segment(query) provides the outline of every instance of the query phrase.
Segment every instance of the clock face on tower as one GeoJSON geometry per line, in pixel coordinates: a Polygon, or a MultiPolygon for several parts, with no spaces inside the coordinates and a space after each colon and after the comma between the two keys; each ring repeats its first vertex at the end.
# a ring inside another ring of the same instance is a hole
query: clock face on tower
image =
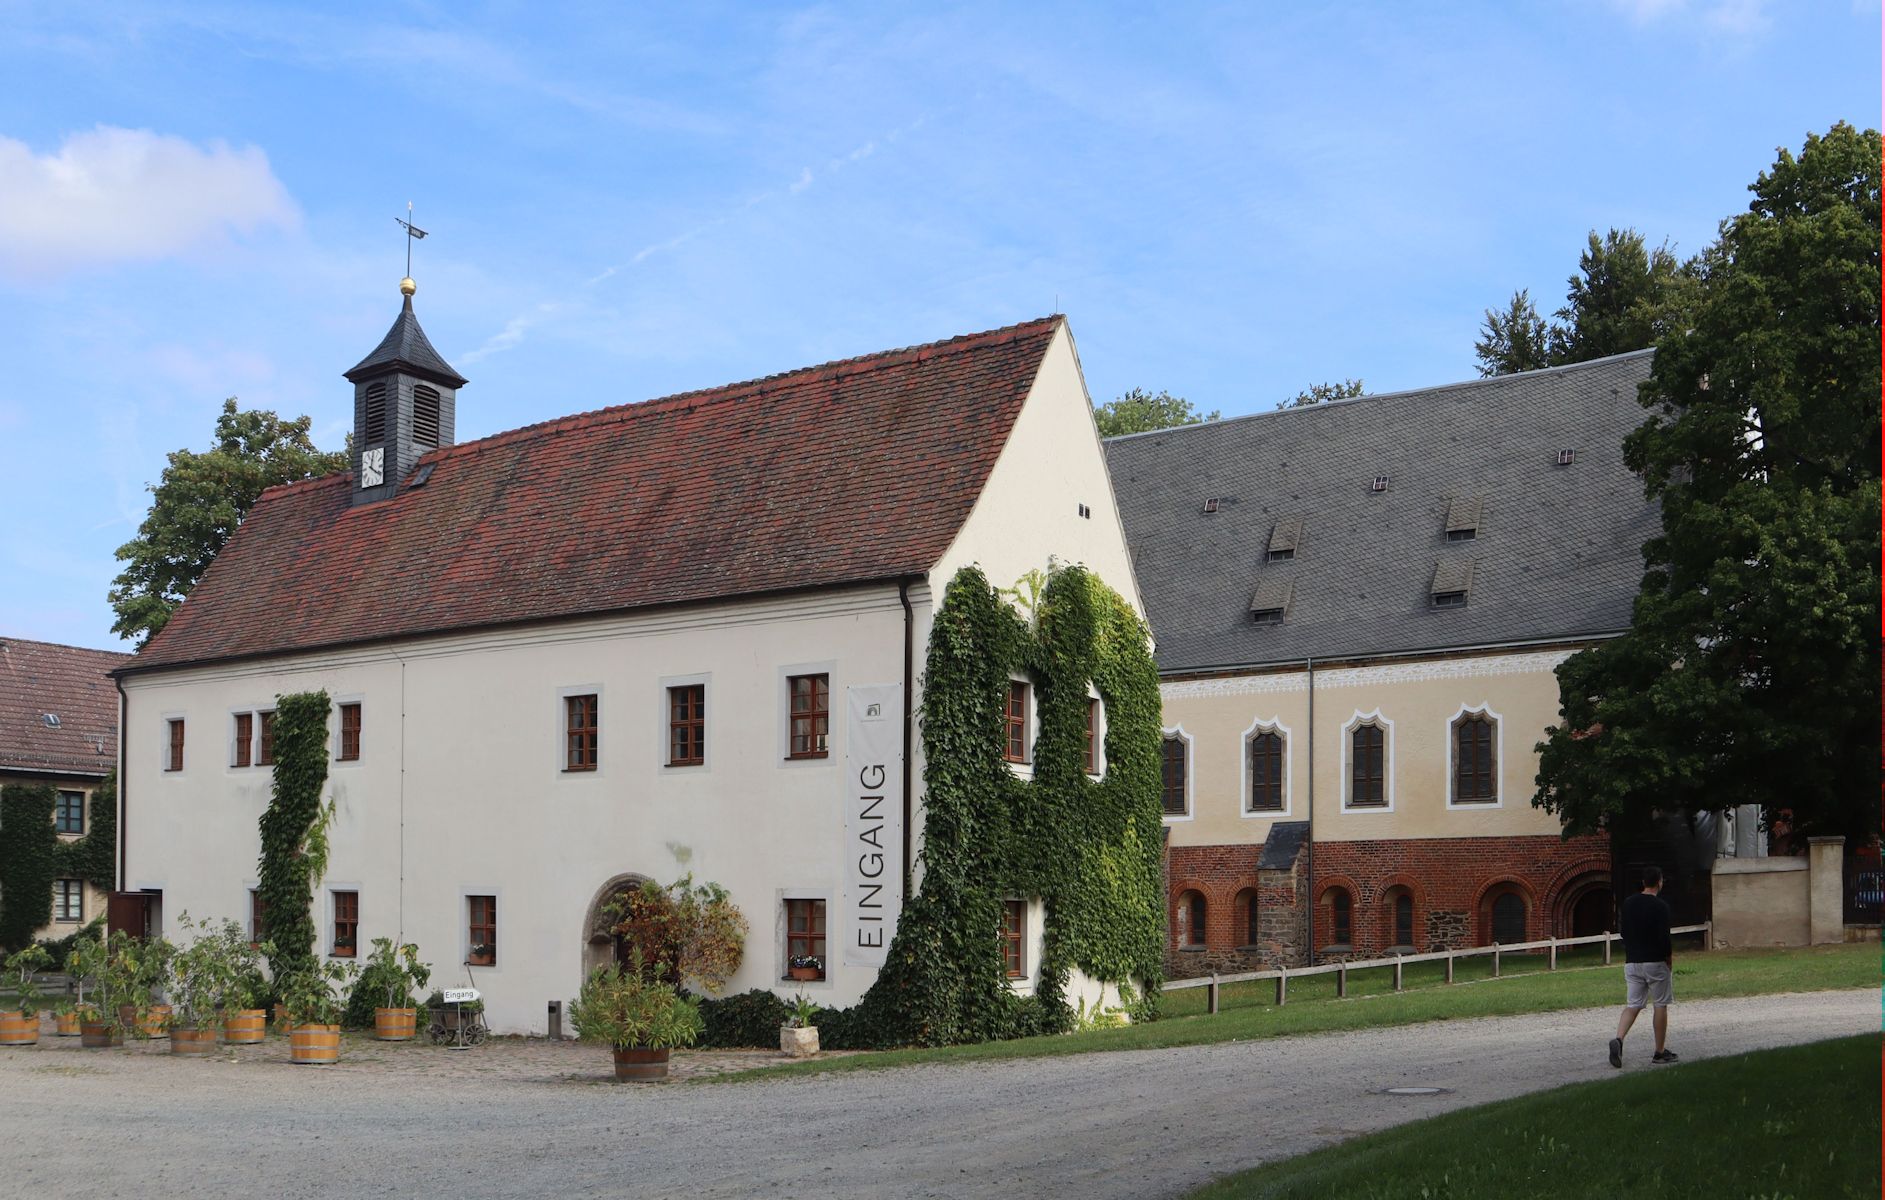
{"type": "Polygon", "coordinates": [[[363,489],[379,486],[384,482],[384,447],[374,447],[364,450],[361,459],[360,485],[363,489]]]}

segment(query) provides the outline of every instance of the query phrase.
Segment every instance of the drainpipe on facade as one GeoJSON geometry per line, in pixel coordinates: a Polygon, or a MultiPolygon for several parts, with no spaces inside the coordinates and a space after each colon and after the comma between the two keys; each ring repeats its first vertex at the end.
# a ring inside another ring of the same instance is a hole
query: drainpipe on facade
{"type": "MultiPolygon", "coordinates": [[[[113,893],[124,891],[128,871],[127,780],[125,766],[126,747],[128,740],[125,730],[128,708],[128,696],[123,686],[122,677],[113,675],[119,698],[119,714],[116,791],[117,815],[117,868],[113,893]]],[[[106,908],[109,913],[109,900],[106,908]]]]}
{"type": "Polygon", "coordinates": [[[902,813],[902,904],[907,905],[910,899],[913,880],[912,848],[913,844],[913,790],[912,777],[914,624],[913,607],[908,596],[911,583],[919,577],[907,577],[899,582],[899,598],[904,614],[902,713],[903,726],[902,813]]]}
{"type": "Polygon", "coordinates": [[[1308,791],[1307,806],[1308,828],[1306,832],[1306,869],[1308,876],[1308,898],[1306,932],[1306,951],[1307,965],[1316,966],[1314,869],[1315,739],[1314,661],[1312,656],[1306,660],[1308,699],[1308,791]]]}

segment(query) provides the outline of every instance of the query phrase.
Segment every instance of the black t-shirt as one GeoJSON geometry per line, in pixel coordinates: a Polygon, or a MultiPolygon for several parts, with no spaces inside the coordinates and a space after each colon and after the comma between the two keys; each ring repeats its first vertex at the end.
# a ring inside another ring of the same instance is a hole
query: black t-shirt
{"type": "Polygon", "coordinates": [[[1635,963],[1664,962],[1671,958],[1672,950],[1670,934],[1672,919],[1668,904],[1655,895],[1639,892],[1628,897],[1622,904],[1619,932],[1625,947],[1626,962],[1635,963]]]}

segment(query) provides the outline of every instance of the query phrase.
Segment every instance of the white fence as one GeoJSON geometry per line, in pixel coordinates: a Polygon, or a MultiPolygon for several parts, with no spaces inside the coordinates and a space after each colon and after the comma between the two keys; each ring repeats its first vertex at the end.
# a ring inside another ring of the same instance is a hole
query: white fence
{"type": "MultiPolygon", "coordinates": [[[[1502,945],[1495,943],[1484,946],[1310,966],[1198,977],[1164,983],[1162,990],[1166,992],[1203,987],[1207,989],[1207,1013],[1219,1012],[1220,986],[1236,983],[1275,980],[1275,1002],[1279,1007],[1287,1002],[1287,987],[1289,979],[1335,974],[1337,997],[1346,997],[1348,974],[1353,970],[1392,969],[1394,991],[1404,990],[1404,965],[1442,960],[1445,965],[1445,983],[1453,984],[1456,959],[1491,956],[1493,977],[1500,977],[1501,954],[1544,950],[1548,955],[1547,970],[1556,970],[1559,948],[1602,944],[1604,964],[1612,962],[1613,944],[1621,939],[1619,934],[1613,933],[1502,945]]],[[[1672,928],[1673,935],[1702,934],[1704,949],[1712,949],[1712,922],[1672,928]]]]}

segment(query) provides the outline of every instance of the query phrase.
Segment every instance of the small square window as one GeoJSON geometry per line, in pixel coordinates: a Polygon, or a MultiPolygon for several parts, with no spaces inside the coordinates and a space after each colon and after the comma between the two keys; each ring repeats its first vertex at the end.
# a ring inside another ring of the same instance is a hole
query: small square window
{"type": "Polygon", "coordinates": [[[78,923],[84,921],[83,882],[75,879],[59,879],[54,882],[54,910],[55,920],[62,923],[78,923]]]}
{"type": "Polygon", "coordinates": [[[61,790],[57,794],[55,812],[55,831],[60,834],[80,834],[84,833],[85,792],[61,790]]]}

